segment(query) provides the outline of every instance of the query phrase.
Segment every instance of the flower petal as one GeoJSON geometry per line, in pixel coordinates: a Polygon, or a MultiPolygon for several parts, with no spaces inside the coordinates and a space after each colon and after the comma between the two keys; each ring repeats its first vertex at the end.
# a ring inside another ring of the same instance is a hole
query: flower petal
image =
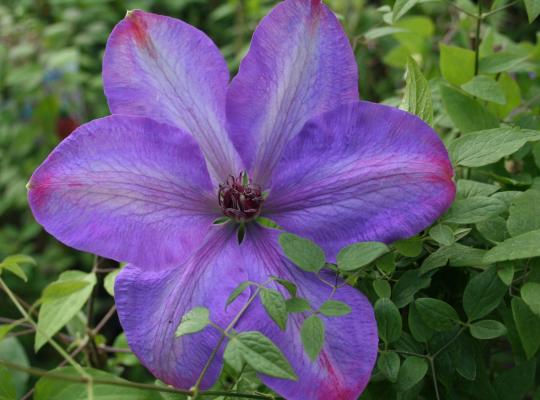
{"type": "Polygon", "coordinates": [[[455,187],[452,181],[453,171],[445,147],[435,132],[419,118],[395,108],[364,102],[340,107],[307,123],[302,132],[291,141],[276,168],[265,209],[265,215],[274,220],[286,230],[315,241],[324,248],[329,259],[334,260],[338,251],[346,245],[360,241],[377,241],[388,242],[412,236],[430,225],[449,207],[455,196],[455,187]]]}
{"type": "MultiPolygon", "coordinates": [[[[120,272],[115,284],[115,299],[121,324],[125,332],[129,346],[147,368],[159,379],[178,388],[189,389],[194,385],[218,342],[220,334],[214,327],[206,327],[203,331],[175,338],[175,332],[183,315],[195,307],[207,307],[210,311],[210,321],[225,328],[239,311],[248,296],[246,292],[225,310],[226,302],[229,295],[239,283],[247,279],[239,262],[238,246],[230,229],[219,227],[213,227],[213,231],[185,265],[158,272],[129,265],[120,272]]],[[[216,381],[222,366],[222,348],[208,370],[202,382],[202,389],[207,389],[216,381]]]]}
{"type": "Polygon", "coordinates": [[[36,219],[48,232],[69,246],[117,260],[158,267],[183,261],[200,242],[217,214],[211,182],[198,146],[190,136],[177,129],[145,118],[122,116],[111,116],[83,125],[59,145],[33,175],[29,184],[29,202],[36,219]]]}
{"type": "Polygon", "coordinates": [[[287,142],[300,131],[305,122],[319,113],[333,109],[337,105],[358,100],[357,68],[354,55],[345,33],[333,13],[318,0],[287,0],[277,6],[260,24],[254,34],[249,52],[241,64],[239,72],[232,82],[227,97],[227,114],[230,134],[246,165],[252,172],[255,181],[264,186],[267,182],[274,166],[287,142]]]}
{"type": "MultiPolygon", "coordinates": [[[[325,400],[329,399],[356,400],[367,384],[377,357],[378,344],[377,327],[373,309],[368,300],[357,290],[347,285],[338,289],[331,299],[344,302],[351,307],[352,312],[346,316],[328,318],[319,314],[325,325],[325,343],[319,355],[313,363],[304,351],[301,340],[300,331],[303,322],[310,313],[290,313],[286,331],[281,331],[277,326],[264,312],[258,300],[252,304],[238,326],[238,330],[258,330],[273,340],[284,353],[291,364],[299,379],[294,381],[261,376],[263,382],[282,396],[290,400],[325,400]]],[[[322,303],[330,298],[332,290],[331,286],[319,280],[315,274],[304,272],[290,263],[283,255],[277,243],[278,232],[254,227],[249,232],[242,249],[250,281],[264,282],[272,275],[294,282],[298,288],[298,296],[308,299],[312,307],[318,308],[322,303]]],[[[335,284],[335,278],[330,274],[325,274],[326,280],[335,284]]]]}
{"type": "Polygon", "coordinates": [[[240,172],[240,166],[236,165],[237,155],[225,131],[225,100],[229,74],[226,63],[216,46],[203,32],[177,19],[136,10],[128,13],[125,19],[116,26],[108,41],[103,64],[104,88],[112,113],[143,116],[174,125],[190,133],[197,139],[206,158],[210,173],[217,183],[223,182],[229,174],[240,172]]]}

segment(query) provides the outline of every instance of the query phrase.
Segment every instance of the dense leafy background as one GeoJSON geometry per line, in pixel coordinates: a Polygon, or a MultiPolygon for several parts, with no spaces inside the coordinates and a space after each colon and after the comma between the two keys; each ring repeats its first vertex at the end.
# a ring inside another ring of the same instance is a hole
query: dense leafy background
{"type": "MultiPolygon", "coordinates": [[[[353,44],[360,69],[360,92],[364,99],[400,106],[420,116],[440,133],[455,163],[458,191],[456,203],[438,223],[416,237],[389,246],[374,244],[346,251],[338,265],[349,282],[367,294],[375,306],[381,342],[379,359],[370,386],[361,399],[454,399],[501,400],[540,399],[538,357],[540,345],[540,85],[540,48],[538,30],[539,1],[482,1],[481,8],[469,1],[397,1],[330,0],[326,2],[338,13],[353,44]]],[[[115,264],[99,259],[97,269],[91,255],[77,253],[52,239],[34,221],[27,207],[25,183],[36,166],[76,125],[108,114],[100,77],[101,59],[108,34],[127,9],[140,8],[177,17],[203,29],[219,44],[233,72],[245,52],[256,23],[276,2],[267,0],[3,0],[0,6],[0,255],[1,280],[17,295],[23,311],[38,323],[40,332],[50,336],[87,368],[90,376],[150,383],[155,382],[129,351],[114,313],[112,291],[115,264]]],[[[56,351],[19,312],[4,291],[0,291],[0,360],[47,370],[66,365],[56,351]]],[[[35,386],[34,399],[86,399],[86,385],[49,380],[0,367],[0,399],[30,398],[29,391],[35,386]]],[[[181,399],[182,395],[96,385],[94,399],[181,399]]],[[[216,388],[265,393],[249,366],[240,376],[227,366],[216,388]]],[[[319,344],[307,340],[306,350],[314,352],[319,344]]],[[[291,258],[308,256],[297,249],[291,251],[291,258]]],[[[77,377],[78,373],[69,367],[59,372],[77,377]]],[[[334,304],[332,313],[344,311],[334,304]]],[[[316,320],[309,329],[317,330],[316,320]]]]}

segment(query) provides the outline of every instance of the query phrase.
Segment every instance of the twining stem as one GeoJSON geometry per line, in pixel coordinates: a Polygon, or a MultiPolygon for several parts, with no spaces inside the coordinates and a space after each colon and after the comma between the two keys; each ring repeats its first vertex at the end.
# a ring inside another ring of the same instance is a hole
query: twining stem
{"type": "Polygon", "coordinates": [[[255,291],[242,308],[237,314],[228,326],[223,330],[216,346],[213,350],[211,354],[196,382],[192,390],[194,394],[194,400],[198,397],[199,389],[203,379],[215,358],[220,348],[224,341],[227,337],[230,331],[236,324],[252,303],[256,298],[260,292],[262,288],[274,279],[270,279],[261,285],[257,285],[257,289],[255,291]]]}
{"type": "MultiPolygon", "coordinates": [[[[49,379],[59,380],[77,383],[88,383],[104,385],[117,386],[150,391],[182,394],[190,396],[193,395],[193,391],[181,390],[164,386],[162,387],[151,384],[146,384],[133,382],[122,380],[93,377],[78,376],[52,372],[32,367],[26,367],[0,359],[0,365],[9,369],[24,372],[31,375],[41,377],[45,377],[49,379]]],[[[254,394],[220,391],[207,391],[198,393],[201,396],[223,396],[227,395],[240,398],[268,400],[267,396],[254,394]]]]}
{"type": "Polygon", "coordinates": [[[36,333],[43,335],[58,353],[83,377],[84,377],[87,384],[87,394],[89,400],[93,400],[93,381],[91,376],[85,372],[83,368],[58,344],[51,338],[43,332],[41,330],[17,299],[15,295],[4,282],[2,278],[0,278],[0,288],[5,292],[21,314],[32,326],[35,329],[36,333]]]}

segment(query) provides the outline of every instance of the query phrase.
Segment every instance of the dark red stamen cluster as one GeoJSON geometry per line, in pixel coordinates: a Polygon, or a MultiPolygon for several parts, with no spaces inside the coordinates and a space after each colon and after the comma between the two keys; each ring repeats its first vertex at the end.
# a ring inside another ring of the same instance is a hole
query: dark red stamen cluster
{"type": "Polygon", "coordinates": [[[260,213],[264,199],[262,191],[260,186],[252,182],[244,177],[244,172],[237,177],[230,175],[225,183],[220,185],[219,189],[218,198],[219,203],[225,216],[232,218],[238,222],[245,222],[257,217],[260,213]]]}

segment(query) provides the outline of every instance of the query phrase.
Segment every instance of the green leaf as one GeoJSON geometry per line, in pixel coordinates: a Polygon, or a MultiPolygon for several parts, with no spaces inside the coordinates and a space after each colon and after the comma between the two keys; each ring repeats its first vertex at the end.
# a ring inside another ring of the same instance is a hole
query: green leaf
{"type": "Polygon", "coordinates": [[[499,117],[500,119],[504,119],[515,109],[520,105],[521,101],[521,91],[520,87],[516,81],[507,73],[502,73],[497,81],[499,85],[502,89],[505,95],[506,101],[504,105],[499,105],[494,103],[488,104],[488,109],[495,112],[499,117]]]}
{"type": "Polygon", "coordinates": [[[396,0],[392,11],[392,18],[393,22],[397,21],[403,16],[413,7],[418,3],[418,0],[396,0]]]}
{"type": "MultiPolygon", "coordinates": [[[[498,374],[494,382],[494,387],[497,394],[497,398],[503,400],[525,400],[531,389],[537,387],[535,378],[536,372],[536,364],[535,359],[527,362],[523,362],[511,369],[505,369],[498,374]]],[[[536,397],[534,400],[538,400],[536,397]]]]}
{"type": "Polygon", "coordinates": [[[529,57],[528,55],[518,54],[514,54],[506,52],[501,52],[492,54],[480,59],[479,64],[479,72],[485,74],[496,74],[509,71],[511,70],[528,59],[529,57]]]}
{"type": "Polygon", "coordinates": [[[419,341],[424,343],[429,341],[433,335],[434,331],[424,322],[417,310],[415,303],[411,303],[409,306],[408,321],[410,331],[415,340],[419,341]]]}
{"type": "Polygon", "coordinates": [[[413,58],[409,57],[407,62],[406,73],[406,83],[405,92],[401,108],[417,116],[423,120],[428,124],[431,125],[433,120],[433,113],[431,91],[427,81],[416,62],[413,58]]]}
{"type": "Polygon", "coordinates": [[[509,234],[507,230],[507,221],[503,217],[495,216],[476,224],[476,228],[484,238],[493,242],[501,242],[509,238],[509,234]]]}
{"type": "Polygon", "coordinates": [[[40,308],[37,325],[38,325],[38,332],[35,337],[35,343],[34,347],[36,352],[47,342],[47,339],[53,336],[73,318],[82,308],[90,296],[96,283],[96,279],[95,274],[87,274],[80,271],[68,271],[61,274],[58,280],[52,284],[59,282],[65,282],[82,281],[88,284],[76,291],[65,296],[57,298],[49,299],[42,304],[40,308]]]}
{"type": "Polygon", "coordinates": [[[435,252],[429,255],[424,261],[420,269],[420,274],[423,275],[430,271],[444,266],[448,263],[453,267],[479,267],[484,265],[484,257],[487,251],[480,249],[478,249],[463,245],[459,243],[455,243],[450,246],[440,248],[435,252]]]}
{"type": "Polygon", "coordinates": [[[475,77],[471,80],[461,86],[462,89],[469,94],[482,100],[493,102],[497,104],[503,105],[506,103],[506,99],[505,94],[502,88],[498,83],[498,82],[491,78],[483,75],[480,75],[475,77]]]}
{"type": "Polygon", "coordinates": [[[266,311],[272,320],[284,331],[286,328],[287,320],[288,316],[287,311],[285,300],[281,294],[281,293],[276,290],[272,289],[262,288],[259,294],[262,303],[266,311]]]}
{"type": "Polygon", "coordinates": [[[256,220],[257,223],[262,226],[266,228],[278,230],[282,230],[282,228],[274,221],[268,218],[264,217],[257,217],[256,220]]]}
{"type": "Polygon", "coordinates": [[[334,300],[328,300],[323,303],[319,309],[319,312],[326,316],[343,316],[348,314],[352,311],[349,305],[343,302],[334,300]]]}
{"type": "Polygon", "coordinates": [[[373,287],[375,292],[379,298],[390,298],[391,296],[391,287],[387,280],[378,279],[374,281],[373,282],[373,287]]]}
{"type": "Polygon", "coordinates": [[[226,363],[228,364],[238,373],[242,371],[245,363],[239,343],[237,340],[229,340],[224,351],[223,357],[226,363]]]}
{"type": "Polygon", "coordinates": [[[501,189],[500,186],[464,179],[460,179],[457,183],[457,198],[467,198],[481,196],[489,196],[501,189]]]}
{"type": "Polygon", "coordinates": [[[442,77],[452,84],[459,86],[469,81],[474,77],[475,59],[475,54],[472,50],[441,44],[440,47],[440,66],[442,77]]]}
{"type": "Polygon", "coordinates": [[[248,281],[244,281],[233,290],[229,296],[226,302],[227,306],[234,302],[250,285],[255,284],[252,282],[248,281]]]}
{"type": "Polygon", "coordinates": [[[258,372],[274,377],[293,380],[297,380],[297,377],[289,363],[279,348],[268,338],[259,332],[250,331],[240,333],[230,339],[228,347],[232,345],[232,350],[227,354],[226,361],[231,364],[231,359],[236,360],[240,357],[251,367],[258,372]]]}
{"type": "Polygon", "coordinates": [[[275,281],[286,289],[292,297],[295,297],[297,293],[297,286],[293,282],[275,277],[273,277],[275,281]]]}
{"type": "Polygon", "coordinates": [[[305,271],[310,272],[318,272],[325,266],[325,256],[324,252],[320,247],[310,240],[288,233],[282,233],[279,238],[279,242],[285,254],[292,262],[305,271]]]}
{"type": "Polygon", "coordinates": [[[540,191],[536,190],[528,190],[514,200],[509,209],[509,217],[507,221],[507,228],[511,236],[517,236],[524,233],[540,229],[540,191]]]}
{"type": "Polygon", "coordinates": [[[308,301],[302,298],[299,297],[296,297],[286,300],[286,307],[288,312],[295,312],[297,313],[309,311],[311,310],[311,307],[308,301]]]}
{"type": "Polygon", "coordinates": [[[453,245],[448,247],[449,265],[453,267],[471,267],[469,266],[479,267],[485,265],[484,258],[486,251],[482,249],[478,249],[463,245],[459,243],[454,243],[453,245]]]}
{"type": "Polygon", "coordinates": [[[441,94],[444,106],[451,120],[456,128],[463,133],[485,130],[499,127],[499,119],[478,102],[469,96],[455,89],[448,86],[441,86],[441,94]]]}
{"type": "Polygon", "coordinates": [[[535,314],[531,310],[523,300],[517,297],[513,297],[511,304],[513,317],[520,339],[523,348],[527,359],[531,359],[536,353],[540,347],[540,317],[535,314]]]}
{"type": "Polygon", "coordinates": [[[376,39],[396,33],[404,32],[408,32],[408,30],[403,28],[388,26],[384,26],[386,27],[375,28],[371,29],[365,33],[364,32],[364,37],[368,40],[372,40],[376,39]]]}
{"type": "Polygon", "coordinates": [[[3,269],[4,269],[12,273],[21,279],[25,282],[29,281],[24,271],[21,267],[23,265],[36,265],[35,261],[32,257],[24,255],[13,255],[5,258],[0,264],[0,275],[3,269]]]}
{"type": "Polygon", "coordinates": [[[400,359],[398,355],[394,352],[389,351],[385,351],[380,354],[377,361],[377,367],[390,382],[395,383],[397,382],[399,372],[400,368],[400,359]]]}
{"type": "Polygon", "coordinates": [[[410,357],[406,357],[399,371],[397,382],[397,387],[399,392],[407,391],[413,387],[423,379],[426,374],[428,369],[428,365],[427,361],[423,358],[411,356],[410,357]]]}
{"type": "Polygon", "coordinates": [[[421,289],[429,287],[432,279],[426,275],[421,276],[420,270],[410,270],[403,273],[396,284],[393,286],[392,299],[396,306],[400,308],[405,306],[414,300],[414,295],[421,289]]]}
{"type": "Polygon", "coordinates": [[[395,271],[396,265],[396,257],[394,253],[387,253],[376,260],[375,263],[376,267],[378,268],[386,274],[390,275],[391,274],[395,271]]]}
{"type": "Polygon", "coordinates": [[[5,258],[0,265],[5,263],[10,264],[27,265],[31,265],[35,266],[36,265],[36,261],[31,257],[26,255],[13,255],[5,258]]]}
{"type": "Polygon", "coordinates": [[[242,244],[245,238],[246,232],[246,228],[244,223],[240,223],[238,226],[237,231],[237,240],[238,244],[242,244]]]}
{"type": "Polygon", "coordinates": [[[433,270],[446,266],[449,260],[450,255],[449,254],[449,247],[442,247],[438,249],[438,250],[431,254],[423,261],[419,271],[421,275],[423,275],[433,270]]]}
{"type": "Polygon", "coordinates": [[[414,237],[406,239],[395,241],[394,245],[398,252],[404,256],[409,257],[416,257],[420,255],[422,251],[423,246],[423,242],[418,236],[414,236],[414,237]]]}
{"type": "MultiPolygon", "coordinates": [[[[57,379],[43,377],[37,383],[35,387],[34,400],[88,400],[87,388],[87,384],[57,379]]],[[[160,400],[159,392],[119,386],[99,384],[93,384],[93,400],[160,400]]],[[[95,378],[117,381],[121,384],[127,381],[107,372],[88,368],[84,368],[85,372],[95,378]]],[[[79,377],[80,373],[71,367],[66,367],[52,370],[53,373],[73,377],[79,377]]]]}
{"type": "Polygon", "coordinates": [[[369,264],[381,256],[389,251],[388,247],[383,243],[377,242],[361,242],[353,244],[342,249],[338,254],[336,259],[337,261],[338,268],[343,271],[351,271],[356,270],[369,264]]]}
{"type": "MultiPolygon", "coordinates": [[[[16,337],[7,337],[0,341],[0,360],[8,361],[26,368],[30,367],[29,361],[23,346],[16,337]]],[[[21,398],[23,394],[27,392],[27,388],[29,379],[29,374],[21,371],[11,371],[12,378],[16,388],[17,393],[21,398]]]]}
{"type": "Polygon", "coordinates": [[[2,270],[6,270],[12,273],[21,279],[25,282],[29,281],[28,280],[27,277],[25,273],[19,265],[15,263],[11,263],[3,262],[0,266],[0,275],[2,271],[2,270]]]}
{"type": "Polygon", "coordinates": [[[104,280],[104,287],[108,294],[114,297],[114,287],[116,279],[119,274],[121,270],[122,269],[117,269],[107,274],[104,280]]]}
{"type": "Polygon", "coordinates": [[[449,146],[449,151],[454,164],[469,167],[478,167],[494,163],[504,157],[512,154],[519,150],[526,142],[540,140],[540,131],[526,130],[521,130],[516,128],[504,127],[505,128],[490,129],[467,134],[451,142],[449,146]]]}
{"type": "Polygon", "coordinates": [[[0,341],[5,338],[7,334],[17,326],[15,323],[11,323],[13,324],[6,324],[0,325],[0,341]]]}
{"type": "Polygon", "coordinates": [[[454,345],[450,347],[450,355],[454,361],[454,364],[459,375],[468,380],[473,382],[476,378],[477,374],[475,343],[465,335],[461,335],[456,341],[454,345]]]}
{"type": "Polygon", "coordinates": [[[456,200],[448,211],[443,217],[443,220],[448,223],[465,224],[471,224],[481,222],[504,212],[507,208],[505,203],[497,198],[479,196],[465,199],[456,200]]]}
{"type": "Polygon", "coordinates": [[[380,298],[375,304],[375,314],[377,322],[379,335],[386,343],[392,343],[396,341],[400,338],[402,329],[402,319],[398,309],[394,303],[389,298],[380,298]]]}
{"type": "Polygon", "coordinates": [[[536,315],[540,317],[540,283],[528,282],[521,288],[521,296],[523,300],[536,315]]]}
{"type": "Polygon", "coordinates": [[[529,23],[532,23],[540,14],[540,1],[536,0],[524,0],[525,5],[529,21],[529,23]]]}
{"type": "Polygon", "coordinates": [[[506,286],[510,286],[513,280],[515,272],[513,264],[510,262],[506,262],[498,264],[497,275],[506,286]]]}
{"type": "Polygon", "coordinates": [[[453,230],[449,226],[442,224],[438,224],[429,230],[429,234],[431,238],[443,246],[447,246],[451,245],[455,242],[455,238],[453,230]]]}
{"type": "Polygon", "coordinates": [[[175,336],[178,337],[199,332],[206,328],[210,324],[209,315],[209,310],[204,307],[195,307],[185,314],[183,315],[180,323],[175,333],[175,336]]]}
{"type": "Polygon", "coordinates": [[[437,299],[429,298],[420,298],[415,301],[415,305],[422,320],[432,329],[436,331],[444,331],[452,329],[459,320],[459,316],[452,306],[445,302],[437,299]]]}
{"type": "Polygon", "coordinates": [[[316,315],[312,315],[305,320],[302,325],[301,332],[301,337],[304,349],[309,358],[313,361],[317,359],[320,352],[324,344],[325,336],[325,329],[323,321],[318,317],[316,315]]]}
{"type": "Polygon", "coordinates": [[[223,217],[219,217],[212,222],[213,225],[222,225],[227,223],[231,221],[231,218],[230,218],[226,216],[221,216],[223,217]]]}
{"type": "Polygon", "coordinates": [[[507,331],[505,326],[501,322],[494,320],[482,320],[473,323],[469,327],[470,333],[474,338],[483,340],[496,338],[505,335],[507,331]]]}
{"type": "Polygon", "coordinates": [[[67,280],[54,282],[49,285],[45,288],[43,292],[42,297],[43,302],[46,302],[62,298],[68,296],[81,290],[92,283],[87,280],[74,279],[72,280],[67,280]]]}
{"type": "Polygon", "coordinates": [[[506,240],[488,251],[484,258],[484,262],[488,264],[498,262],[510,260],[530,258],[540,256],[540,246],[538,245],[540,242],[540,230],[537,230],[525,233],[506,240]]]}
{"type": "Polygon", "coordinates": [[[506,285],[499,278],[495,268],[491,268],[475,276],[470,280],[465,288],[463,295],[463,306],[466,314],[470,321],[479,319],[487,315],[495,309],[500,303],[507,289],[506,285]]]}
{"type": "Polygon", "coordinates": [[[8,370],[1,366],[0,367],[0,400],[17,400],[17,396],[15,384],[13,378],[11,374],[8,370]]]}

